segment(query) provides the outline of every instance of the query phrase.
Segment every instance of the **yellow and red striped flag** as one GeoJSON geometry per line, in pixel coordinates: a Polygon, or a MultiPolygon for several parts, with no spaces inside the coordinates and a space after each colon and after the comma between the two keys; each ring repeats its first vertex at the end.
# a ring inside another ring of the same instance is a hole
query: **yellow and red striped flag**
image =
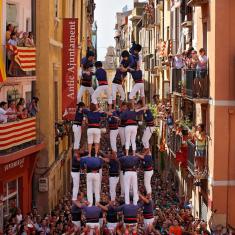
{"type": "Polygon", "coordinates": [[[36,48],[32,47],[18,47],[10,45],[7,45],[7,49],[12,51],[13,52],[15,56],[14,59],[15,61],[23,71],[35,71],[36,69],[36,48]]]}
{"type": "Polygon", "coordinates": [[[5,81],[6,80],[6,76],[5,65],[2,51],[0,49],[0,83],[5,81]]]}

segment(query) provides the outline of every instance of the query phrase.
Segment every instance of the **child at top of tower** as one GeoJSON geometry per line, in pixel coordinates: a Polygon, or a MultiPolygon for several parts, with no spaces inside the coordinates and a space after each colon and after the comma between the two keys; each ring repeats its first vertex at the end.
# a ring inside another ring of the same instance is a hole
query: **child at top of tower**
{"type": "Polygon", "coordinates": [[[136,63],[132,64],[131,68],[134,69],[139,70],[141,66],[142,60],[142,55],[141,57],[140,53],[142,49],[142,46],[140,44],[136,44],[134,41],[132,44],[132,46],[129,51],[134,60],[134,62],[136,63]]]}

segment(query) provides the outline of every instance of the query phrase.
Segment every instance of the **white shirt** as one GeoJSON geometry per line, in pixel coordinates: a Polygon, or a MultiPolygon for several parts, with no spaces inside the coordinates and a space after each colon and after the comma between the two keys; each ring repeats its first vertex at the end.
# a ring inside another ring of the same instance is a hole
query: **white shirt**
{"type": "Polygon", "coordinates": [[[175,56],[174,59],[174,64],[176,69],[180,69],[184,67],[183,59],[180,57],[175,56]]]}
{"type": "Polygon", "coordinates": [[[199,63],[197,65],[197,69],[207,69],[207,65],[208,59],[206,55],[203,56],[199,55],[198,60],[199,58],[199,63]]]}
{"type": "Polygon", "coordinates": [[[8,42],[8,44],[15,46],[17,46],[17,41],[12,39],[9,39],[8,42]]]}
{"type": "Polygon", "coordinates": [[[0,107],[0,114],[1,114],[5,115],[7,112],[7,111],[0,107]]]}

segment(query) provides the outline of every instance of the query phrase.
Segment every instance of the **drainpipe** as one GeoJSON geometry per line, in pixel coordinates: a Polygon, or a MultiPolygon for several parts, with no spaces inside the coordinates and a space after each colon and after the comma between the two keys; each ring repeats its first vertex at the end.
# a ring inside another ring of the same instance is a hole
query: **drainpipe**
{"type": "Polygon", "coordinates": [[[228,153],[227,170],[227,179],[228,183],[226,189],[226,215],[227,213],[226,218],[226,226],[228,226],[229,207],[229,190],[230,184],[229,186],[230,180],[230,165],[231,149],[231,137],[230,139],[231,133],[231,123],[232,115],[234,115],[235,113],[235,109],[229,109],[228,112],[228,153]]]}
{"type": "MultiPolygon", "coordinates": [[[[162,24],[162,28],[163,32],[162,30],[163,42],[165,38],[164,39],[165,33],[164,34],[165,27],[164,29],[165,25],[165,20],[164,22],[165,16],[165,11],[164,13],[165,7],[165,0],[161,0],[163,1],[163,11],[162,24]]],[[[162,88],[163,86],[162,93],[163,93],[162,97],[164,100],[164,82],[165,74],[163,70],[162,75],[162,80],[163,78],[162,83],[163,81],[162,88]]]]}

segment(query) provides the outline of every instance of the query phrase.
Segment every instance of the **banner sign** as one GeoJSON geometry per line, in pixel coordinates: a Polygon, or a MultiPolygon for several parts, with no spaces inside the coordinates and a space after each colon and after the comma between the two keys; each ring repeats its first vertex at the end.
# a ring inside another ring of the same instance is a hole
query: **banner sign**
{"type": "Polygon", "coordinates": [[[77,73],[78,67],[77,68],[78,45],[78,18],[64,18],[63,21],[63,41],[62,64],[62,80],[63,78],[62,85],[62,116],[63,120],[74,120],[75,115],[76,111],[77,97],[77,73]]]}

